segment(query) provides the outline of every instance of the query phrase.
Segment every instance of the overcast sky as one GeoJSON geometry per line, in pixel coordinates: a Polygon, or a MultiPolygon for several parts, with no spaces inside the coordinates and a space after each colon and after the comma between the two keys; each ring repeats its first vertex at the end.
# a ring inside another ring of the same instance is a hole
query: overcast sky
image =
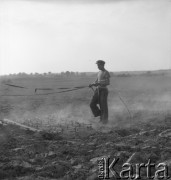
{"type": "Polygon", "coordinates": [[[23,72],[29,73],[33,72],[37,72],[41,73],[46,72],[77,71],[98,71],[94,61],[101,59],[106,60],[106,68],[111,71],[122,71],[166,69],[171,68],[171,0],[0,0],[0,74],[5,74],[23,72]]]}

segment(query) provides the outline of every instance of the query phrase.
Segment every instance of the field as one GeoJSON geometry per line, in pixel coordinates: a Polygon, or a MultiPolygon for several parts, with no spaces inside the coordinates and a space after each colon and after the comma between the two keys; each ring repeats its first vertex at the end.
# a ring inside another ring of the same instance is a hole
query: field
{"type": "MultiPolygon", "coordinates": [[[[109,111],[109,121],[108,125],[104,126],[99,125],[97,118],[93,118],[89,108],[89,105],[93,92],[90,88],[79,89],[75,91],[42,95],[38,95],[44,93],[55,92],[62,91],[58,88],[72,88],[76,86],[87,86],[95,80],[95,76],[77,77],[46,77],[4,78],[0,78],[0,119],[2,122],[0,133],[1,138],[0,143],[1,158],[0,167],[1,167],[0,174],[1,179],[18,179],[22,180],[43,179],[97,179],[98,175],[98,167],[93,158],[104,156],[117,157],[121,157],[121,162],[141,163],[146,162],[150,159],[155,163],[165,162],[171,168],[171,111],[171,75],[166,75],[145,75],[119,76],[113,76],[109,88],[109,95],[108,99],[109,111]],[[13,125],[3,125],[3,119],[8,119],[43,131],[40,133],[35,133],[23,130],[13,125]],[[5,83],[26,87],[28,89],[14,87],[5,85],[5,83]],[[40,90],[35,93],[35,88],[51,88],[54,90],[40,90]]],[[[142,177],[146,173],[142,170],[142,177]]]]}

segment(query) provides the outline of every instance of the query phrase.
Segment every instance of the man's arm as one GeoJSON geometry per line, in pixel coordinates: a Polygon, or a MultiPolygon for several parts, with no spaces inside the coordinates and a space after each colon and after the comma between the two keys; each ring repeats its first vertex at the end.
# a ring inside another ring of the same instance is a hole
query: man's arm
{"type": "Polygon", "coordinates": [[[96,86],[98,86],[98,79],[96,79],[94,83],[90,84],[89,83],[89,87],[96,86]]]}

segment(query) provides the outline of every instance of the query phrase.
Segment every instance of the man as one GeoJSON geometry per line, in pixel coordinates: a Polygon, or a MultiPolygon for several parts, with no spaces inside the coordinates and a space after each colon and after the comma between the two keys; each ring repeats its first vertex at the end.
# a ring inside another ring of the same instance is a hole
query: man
{"type": "Polygon", "coordinates": [[[96,81],[92,84],[89,85],[89,87],[91,87],[95,86],[96,88],[96,89],[92,98],[90,105],[90,107],[94,116],[95,117],[101,116],[100,117],[100,122],[103,122],[101,123],[106,124],[108,121],[108,105],[107,103],[108,91],[107,87],[110,83],[110,75],[108,71],[104,68],[105,62],[102,60],[98,60],[96,63],[100,71],[98,73],[96,81]]]}

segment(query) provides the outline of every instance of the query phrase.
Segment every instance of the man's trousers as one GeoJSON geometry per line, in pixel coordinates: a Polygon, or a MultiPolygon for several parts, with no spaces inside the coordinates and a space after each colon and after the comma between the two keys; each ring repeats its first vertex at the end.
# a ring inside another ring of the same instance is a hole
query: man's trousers
{"type": "Polygon", "coordinates": [[[106,88],[96,88],[96,89],[92,98],[90,105],[90,107],[94,116],[96,117],[100,116],[100,121],[103,123],[107,123],[108,121],[108,106],[107,101],[108,93],[108,89],[106,88]]]}

